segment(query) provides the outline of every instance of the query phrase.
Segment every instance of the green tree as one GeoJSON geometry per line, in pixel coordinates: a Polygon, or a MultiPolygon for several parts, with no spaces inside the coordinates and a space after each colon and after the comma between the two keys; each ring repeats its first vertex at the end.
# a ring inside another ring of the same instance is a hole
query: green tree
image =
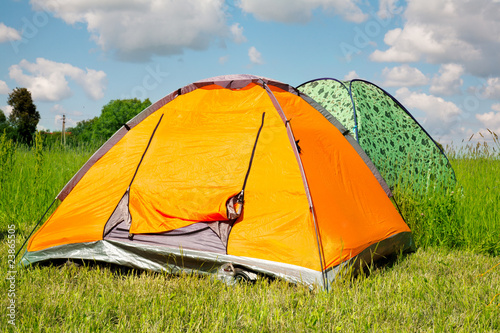
{"type": "MultiPolygon", "coordinates": [[[[3,131],[0,135],[0,189],[1,189],[6,179],[8,179],[13,168],[13,162],[15,151],[15,146],[12,140],[8,138],[6,131],[3,131]]],[[[0,113],[3,114],[3,112],[0,113]]]]}
{"type": "Polygon", "coordinates": [[[4,128],[2,126],[8,125],[7,124],[7,117],[6,117],[4,112],[0,108],[0,128],[4,128]]]}
{"type": "Polygon", "coordinates": [[[74,141],[79,142],[91,142],[93,134],[95,125],[99,118],[95,116],[94,118],[78,122],[76,126],[71,128],[67,128],[67,132],[71,132],[71,136],[74,141]]]}
{"type": "Polygon", "coordinates": [[[13,126],[15,131],[15,139],[18,141],[31,144],[33,140],[33,136],[36,131],[36,127],[40,119],[40,115],[36,108],[35,104],[33,102],[31,94],[26,88],[16,88],[9,94],[8,103],[13,109],[9,117],[9,120],[13,126]]]}
{"type": "Polygon", "coordinates": [[[0,109],[0,135],[3,135],[1,134],[6,133],[6,137],[10,139],[12,139],[13,135],[13,131],[14,131],[9,122],[4,112],[0,109]]]}
{"type": "Polygon", "coordinates": [[[106,140],[114,134],[118,129],[144,109],[151,105],[149,98],[141,102],[138,98],[133,99],[119,100],[113,100],[104,106],[100,116],[94,124],[94,128],[93,139],[104,139],[106,140]]]}

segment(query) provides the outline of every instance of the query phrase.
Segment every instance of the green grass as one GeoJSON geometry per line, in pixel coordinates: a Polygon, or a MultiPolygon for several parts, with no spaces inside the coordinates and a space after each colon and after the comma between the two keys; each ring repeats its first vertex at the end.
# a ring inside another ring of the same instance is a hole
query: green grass
{"type": "MultiPolygon", "coordinates": [[[[500,300],[493,298],[500,290],[500,269],[487,270],[498,262],[498,258],[456,250],[433,249],[421,250],[399,259],[393,265],[374,268],[369,276],[336,283],[329,293],[287,284],[280,280],[274,281],[259,280],[256,284],[229,286],[207,277],[166,275],[148,273],[124,274],[103,266],[83,267],[37,267],[27,270],[20,270],[17,276],[18,294],[16,325],[26,331],[59,332],[129,331],[134,332],[227,331],[276,332],[333,331],[352,332],[365,331],[414,332],[420,331],[483,332],[500,330],[500,300]]],[[[6,281],[2,281],[3,290],[7,289],[6,281]]]]}
{"type": "Polygon", "coordinates": [[[417,246],[421,247],[436,246],[444,246],[448,248],[463,248],[470,249],[483,253],[488,253],[498,256],[500,252],[500,159],[479,157],[474,159],[464,158],[451,158],[450,162],[454,168],[458,182],[456,186],[443,191],[430,191],[421,196],[406,196],[400,206],[408,224],[413,232],[417,246]]]}
{"type": "Polygon", "coordinates": [[[96,148],[86,146],[78,147],[68,150],[56,145],[38,150],[22,146],[16,148],[12,158],[12,166],[0,166],[0,173],[5,174],[0,183],[0,233],[4,234],[6,226],[14,223],[17,227],[20,236],[26,235],[33,227],[36,222],[54,199],[62,188],[73,175],[88,159],[96,148]]]}
{"type": "MultiPolygon", "coordinates": [[[[283,282],[262,280],[253,285],[228,286],[209,277],[181,276],[125,271],[110,267],[95,265],[86,266],[38,267],[16,270],[16,328],[22,332],[93,332],[98,331],[121,332],[180,332],[246,331],[253,332],[300,332],[307,331],[330,332],[386,331],[391,332],[485,332],[500,331],[500,284],[500,249],[500,183],[498,150],[483,147],[450,153],[450,159],[459,181],[459,186],[444,193],[430,193],[424,198],[406,198],[401,207],[414,234],[418,248],[416,252],[368,269],[367,273],[356,278],[336,282],[329,293],[283,282]]],[[[0,148],[0,266],[2,272],[8,272],[8,225],[15,225],[18,249],[38,219],[68,180],[90,156],[95,148],[85,146],[68,149],[59,146],[32,148],[16,147],[9,158],[5,143],[0,148]]],[[[9,281],[2,277],[0,282],[2,315],[0,331],[14,331],[7,321],[7,313],[9,281]]]]}
{"type": "Polygon", "coordinates": [[[454,169],[457,180],[456,186],[452,188],[434,190],[430,189],[422,194],[416,194],[404,189],[396,189],[403,198],[399,203],[402,213],[411,229],[418,247],[440,246],[452,249],[456,248],[473,250],[479,253],[488,253],[496,256],[500,256],[500,143],[496,134],[492,133],[493,139],[493,144],[481,143],[465,146],[459,149],[448,148],[448,154],[449,160],[454,169]]]}

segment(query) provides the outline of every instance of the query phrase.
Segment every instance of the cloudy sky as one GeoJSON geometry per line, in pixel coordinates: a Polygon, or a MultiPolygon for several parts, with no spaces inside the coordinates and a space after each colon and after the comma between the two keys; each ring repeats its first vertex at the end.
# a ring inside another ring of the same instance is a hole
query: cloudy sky
{"type": "Polygon", "coordinates": [[[405,105],[434,138],[443,143],[458,142],[488,128],[500,134],[500,0],[382,0],[378,1],[354,0],[79,0],[2,0],[0,7],[0,108],[8,114],[7,96],[16,86],[29,88],[41,115],[40,128],[56,130],[61,128],[61,118],[64,113],[70,126],[100,114],[101,108],[111,100],[135,97],[155,101],[174,90],[192,82],[217,75],[246,73],[264,76],[295,85],[320,77],[343,79],[361,78],[374,82],[389,92],[405,105]]]}

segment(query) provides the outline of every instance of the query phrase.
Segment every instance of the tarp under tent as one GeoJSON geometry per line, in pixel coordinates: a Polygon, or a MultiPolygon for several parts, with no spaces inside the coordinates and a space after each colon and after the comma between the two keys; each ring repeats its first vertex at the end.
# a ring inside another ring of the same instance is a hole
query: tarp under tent
{"type": "Polygon", "coordinates": [[[346,127],[373,162],[391,189],[399,185],[402,190],[423,193],[427,192],[429,188],[452,188],[456,182],[454,171],[443,151],[401,103],[383,89],[368,81],[357,79],[350,81],[343,81],[327,78],[323,78],[309,81],[300,85],[298,90],[306,94],[320,104],[346,127]]]}
{"type": "Polygon", "coordinates": [[[227,75],[204,80],[186,86],[166,96],[140,113],[121,128],[92,156],[59,193],[59,206],[30,240],[21,262],[25,265],[59,259],[80,259],[117,264],[146,270],[175,272],[180,270],[233,276],[237,270],[254,274],[263,274],[326,288],[343,267],[414,247],[411,232],[389,199],[390,190],[368,157],[340,123],[322,107],[287,84],[250,75],[227,75]]]}

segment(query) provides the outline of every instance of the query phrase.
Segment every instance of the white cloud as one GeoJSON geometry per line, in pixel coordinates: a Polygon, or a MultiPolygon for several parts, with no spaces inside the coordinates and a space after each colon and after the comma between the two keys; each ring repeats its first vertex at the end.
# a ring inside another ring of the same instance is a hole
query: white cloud
{"type": "Polygon", "coordinates": [[[429,79],[419,70],[406,64],[402,65],[403,66],[394,67],[390,69],[386,67],[382,70],[382,75],[385,81],[382,85],[389,87],[399,87],[420,86],[428,84],[429,79]]]}
{"type": "Polygon", "coordinates": [[[429,90],[432,94],[445,95],[453,95],[459,93],[461,88],[463,84],[463,80],[461,77],[464,73],[464,67],[459,64],[443,64],[439,70],[439,75],[434,76],[432,80],[432,84],[429,90]]]}
{"type": "Polygon", "coordinates": [[[36,127],[37,131],[42,131],[46,132],[45,131],[49,132],[50,130],[44,126],[39,123],[38,123],[36,127]]]}
{"type": "Polygon", "coordinates": [[[0,80],[0,95],[5,95],[9,93],[10,91],[10,90],[7,85],[5,81],[0,80]]]}
{"type": "MultiPolygon", "coordinates": [[[[59,115],[55,115],[54,120],[54,124],[59,131],[62,131],[63,116],[58,114],[59,115]]],[[[66,117],[65,120],[65,128],[66,130],[71,127],[75,127],[77,125],[77,121],[73,119],[66,117]]]]}
{"type": "Polygon", "coordinates": [[[4,105],[6,106],[0,107],[0,109],[4,111],[4,113],[8,118],[11,113],[13,109],[13,107],[9,105],[4,105]]]}
{"type": "Polygon", "coordinates": [[[404,106],[411,110],[421,110],[425,115],[423,122],[424,127],[431,133],[437,133],[440,135],[448,135],[457,131],[457,126],[461,125],[460,117],[463,111],[455,104],[449,101],[445,101],[443,98],[423,93],[410,91],[408,88],[404,87],[397,90],[395,96],[404,106]]]}
{"type": "Polygon", "coordinates": [[[69,111],[63,106],[59,104],[56,104],[52,106],[50,111],[53,113],[60,115],[64,115],[81,116],[83,115],[83,113],[79,111],[69,111]]]}
{"type": "Polygon", "coordinates": [[[453,63],[464,65],[465,71],[479,76],[496,75],[500,74],[500,68],[498,64],[498,50],[500,46],[500,4],[494,3],[489,0],[478,0],[473,2],[466,0],[409,0],[404,15],[406,22],[402,29],[398,28],[388,31],[385,36],[384,41],[388,48],[384,50],[375,50],[370,56],[370,60],[384,62],[410,62],[423,61],[442,64],[453,63]]]}
{"type": "Polygon", "coordinates": [[[498,104],[493,104],[491,107],[492,110],[500,112],[500,103],[496,103],[498,104]]]}
{"type": "Polygon", "coordinates": [[[447,51],[446,46],[435,40],[434,32],[426,30],[426,27],[413,24],[406,24],[404,29],[398,28],[388,31],[384,37],[384,42],[391,47],[385,51],[376,50],[370,55],[370,59],[374,61],[385,62],[415,62],[420,60],[424,54],[429,57],[441,55],[447,51]]]}
{"type": "Polygon", "coordinates": [[[106,87],[107,80],[106,79],[106,73],[103,71],[99,71],[92,69],[86,68],[86,72],[80,69],[76,75],[70,77],[78,84],[83,88],[88,97],[94,100],[100,99],[104,97],[104,91],[106,87]]]}
{"type": "Polygon", "coordinates": [[[220,64],[224,64],[229,60],[229,56],[227,55],[223,56],[221,56],[218,61],[219,61],[220,64]]]}
{"type": "Polygon", "coordinates": [[[356,79],[360,78],[359,77],[359,76],[356,72],[356,71],[352,70],[354,71],[350,71],[347,75],[344,76],[343,80],[346,81],[350,81],[356,79]]]}
{"type": "Polygon", "coordinates": [[[102,71],[98,71],[91,69],[84,70],[66,63],[59,63],[42,58],[37,58],[35,63],[31,63],[24,59],[17,65],[12,65],[9,69],[9,76],[19,84],[25,87],[31,92],[33,99],[44,101],[58,101],[73,95],[66,78],[70,78],[83,88],[88,97],[95,100],[103,98],[106,85],[106,74],[102,71]]]}
{"type": "Polygon", "coordinates": [[[379,3],[379,10],[377,14],[380,18],[384,19],[392,17],[395,15],[401,14],[402,10],[404,10],[400,7],[396,7],[398,6],[396,5],[399,0],[380,0],[379,3]]]}
{"type": "Polygon", "coordinates": [[[7,26],[4,23],[0,22],[0,43],[6,42],[9,41],[20,40],[21,38],[21,33],[15,29],[7,26]]]}
{"type": "Polygon", "coordinates": [[[483,96],[487,98],[494,99],[500,98],[500,77],[493,77],[495,78],[491,78],[487,79],[486,84],[482,92],[483,96]]]}
{"type": "Polygon", "coordinates": [[[248,55],[252,64],[262,65],[264,62],[261,53],[253,46],[251,47],[250,47],[248,51],[248,55]]]}
{"type": "Polygon", "coordinates": [[[450,117],[461,114],[462,112],[453,102],[445,101],[443,98],[423,93],[415,92],[410,91],[407,87],[397,89],[395,97],[402,102],[405,106],[418,109],[424,111],[428,115],[433,115],[445,121],[450,117]]]}
{"type": "Polygon", "coordinates": [[[58,104],[56,104],[52,106],[50,111],[53,113],[60,114],[64,114],[66,110],[65,109],[62,105],[58,104]]]}
{"type": "Polygon", "coordinates": [[[239,44],[247,41],[246,37],[243,34],[243,27],[242,27],[237,23],[236,23],[232,25],[231,24],[230,31],[233,37],[234,42],[239,44]]]}
{"type": "Polygon", "coordinates": [[[481,114],[476,114],[476,119],[477,119],[482,123],[484,127],[489,129],[498,134],[500,134],[500,110],[497,112],[489,112],[481,114]]]}
{"type": "Polygon", "coordinates": [[[305,23],[312,19],[313,11],[320,8],[327,12],[331,11],[336,14],[342,16],[345,20],[357,23],[361,23],[367,19],[368,15],[364,14],[357,4],[357,0],[296,0],[292,1],[288,0],[241,0],[238,5],[244,12],[253,14],[258,19],[264,21],[276,21],[286,23],[305,23]]]}
{"type": "Polygon", "coordinates": [[[81,23],[85,24],[93,39],[103,50],[114,52],[121,60],[136,61],[148,61],[152,55],[166,55],[181,54],[184,49],[204,50],[216,39],[233,38],[241,40],[242,36],[237,25],[231,28],[226,25],[225,0],[174,0],[170,1],[148,0],[103,1],[91,0],[75,0],[71,1],[51,0],[32,0],[33,7],[37,9],[46,8],[69,24],[81,23]]]}

